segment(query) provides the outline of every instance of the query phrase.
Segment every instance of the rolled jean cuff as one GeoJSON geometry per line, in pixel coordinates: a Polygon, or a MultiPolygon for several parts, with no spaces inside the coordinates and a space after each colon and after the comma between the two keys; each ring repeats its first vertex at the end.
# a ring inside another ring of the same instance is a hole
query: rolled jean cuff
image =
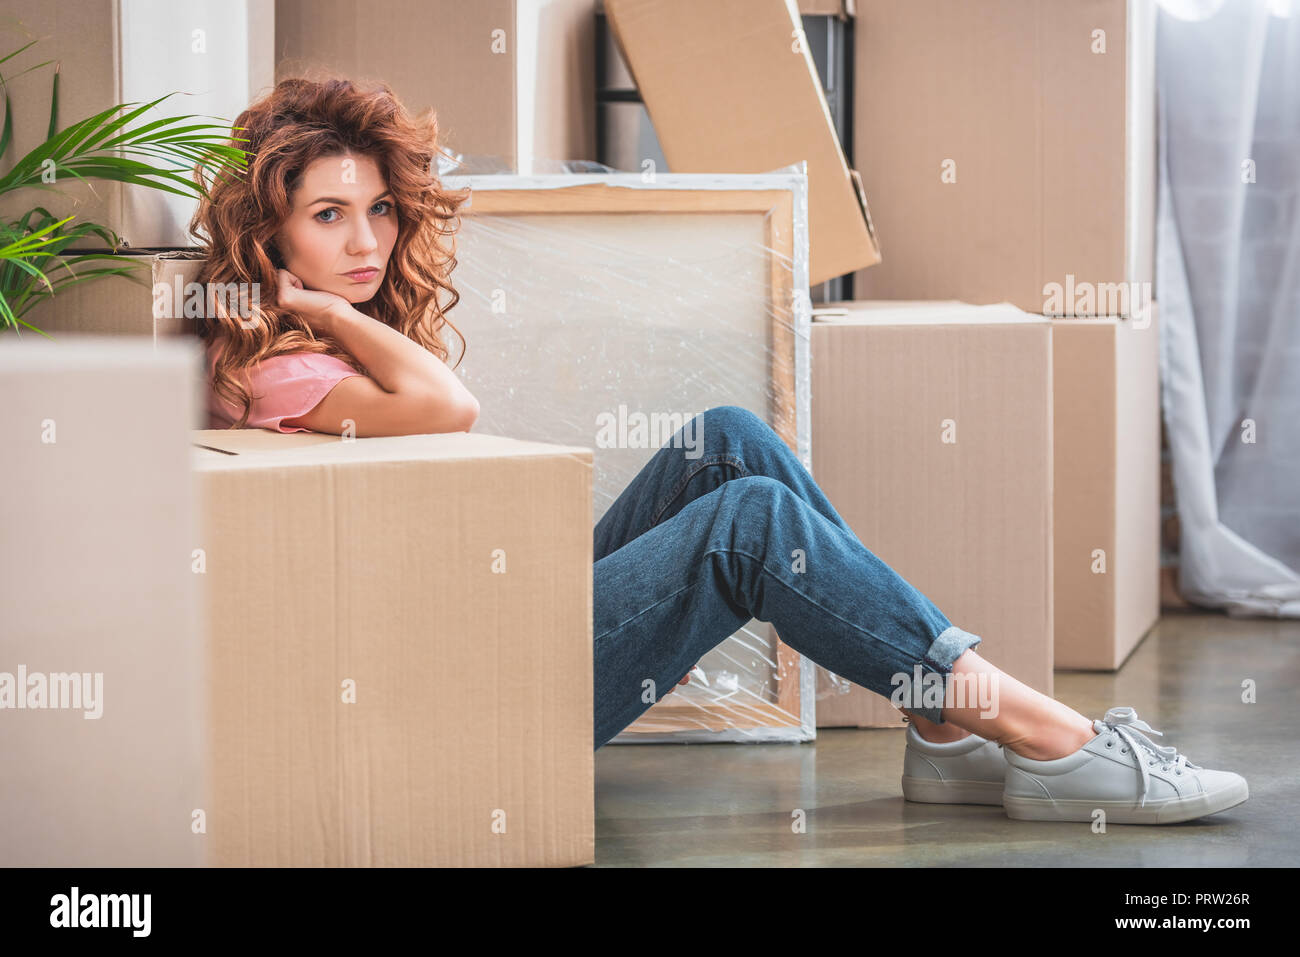
{"type": "MultiPolygon", "coordinates": [[[[952,669],[955,662],[968,649],[977,645],[983,640],[979,637],[954,625],[946,629],[937,636],[925,654],[922,663],[926,669],[943,675],[943,701],[948,701],[952,669]]],[[[945,724],[941,716],[942,706],[934,707],[908,708],[910,712],[936,724],[945,724]]]]}

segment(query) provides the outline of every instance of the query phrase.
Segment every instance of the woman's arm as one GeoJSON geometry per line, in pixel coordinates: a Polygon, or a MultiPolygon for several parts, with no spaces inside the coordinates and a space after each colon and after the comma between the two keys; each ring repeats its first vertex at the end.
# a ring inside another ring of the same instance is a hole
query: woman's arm
{"type": "Polygon", "coordinates": [[[317,432],[340,435],[347,431],[355,437],[392,436],[469,431],[478,413],[470,415],[440,403],[424,393],[412,395],[388,392],[369,376],[352,375],[342,379],[309,411],[296,417],[283,419],[280,424],[285,427],[302,427],[317,432]]]}
{"type": "Polygon", "coordinates": [[[314,431],[340,434],[349,420],[357,437],[469,431],[479,415],[478,402],[440,359],[400,333],[343,302],[314,314],[312,326],[317,333],[331,336],[372,374],[342,379],[311,411],[292,419],[285,419],[282,425],[304,427],[314,431]]]}
{"type": "Polygon", "coordinates": [[[386,392],[411,396],[428,395],[451,416],[460,415],[475,419],[479,412],[478,402],[443,361],[414,341],[389,326],[358,311],[349,303],[343,302],[326,311],[325,331],[364,366],[386,392]]]}

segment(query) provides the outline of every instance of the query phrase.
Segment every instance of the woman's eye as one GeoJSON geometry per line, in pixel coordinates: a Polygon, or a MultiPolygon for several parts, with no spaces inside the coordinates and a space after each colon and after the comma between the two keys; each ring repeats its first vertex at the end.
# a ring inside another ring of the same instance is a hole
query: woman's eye
{"type": "MultiPolygon", "coordinates": [[[[337,214],[339,211],[337,207],[330,207],[319,212],[315,216],[321,223],[332,223],[337,221],[337,217],[323,218],[328,214],[337,214]]],[[[372,212],[380,207],[385,207],[378,215],[385,216],[389,215],[394,208],[394,204],[388,201],[380,201],[371,208],[372,212]]]]}

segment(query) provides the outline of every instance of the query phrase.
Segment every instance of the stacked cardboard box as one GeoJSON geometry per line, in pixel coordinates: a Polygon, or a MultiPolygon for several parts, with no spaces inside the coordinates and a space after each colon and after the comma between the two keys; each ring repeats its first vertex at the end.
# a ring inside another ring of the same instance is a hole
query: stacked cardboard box
{"type": "MultiPolygon", "coordinates": [[[[1053,669],[1118,669],[1159,616],[1158,502],[1159,414],[1157,312],[1148,321],[1030,316],[1010,306],[875,301],[832,303],[813,315],[813,474],[860,540],[934,601],[954,623],[983,637],[978,653],[1031,686],[1051,694],[1053,669]]],[[[895,727],[903,718],[885,699],[858,687],[838,688],[819,670],[818,726],[895,727]]]]}
{"type": "Polygon", "coordinates": [[[1160,602],[1159,510],[1160,490],[1159,311],[1152,305],[1147,319],[1085,318],[1053,319],[1055,438],[1055,522],[1056,668],[1111,671],[1120,667],[1158,618],[1160,602]]]}
{"type": "Polygon", "coordinates": [[[1063,4],[1054,0],[858,0],[855,33],[855,153],[882,240],[882,264],[855,276],[856,299],[955,299],[978,304],[1009,301],[1028,312],[1055,315],[1133,316],[1148,301],[1153,259],[1154,163],[1154,17],[1152,0],[1090,0],[1063,4]]]}
{"type": "MultiPolygon", "coordinates": [[[[983,638],[977,653],[1030,686],[1051,695],[1053,662],[1052,513],[1053,431],[1051,324],[1009,306],[976,307],[957,303],[834,303],[815,313],[812,328],[813,476],[862,543],[934,602],[953,623],[983,638]]],[[[853,684],[847,692],[824,695],[818,702],[818,726],[901,726],[903,716],[886,698],[853,684]]]]}
{"type": "MultiPolygon", "coordinates": [[[[1158,327],[1151,295],[1154,195],[1154,15],[1151,0],[1098,0],[1069,4],[1024,0],[971,4],[951,0],[861,0],[856,5],[855,163],[861,168],[882,243],[882,263],[854,277],[858,299],[954,299],[976,304],[1006,302],[1050,319],[1054,389],[1054,655],[1056,668],[1117,669],[1157,618],[1159,605],[1158,532],[1159,460],[1158,327]]],[[[837,400],[814,381],[815,403],[837,400]]]]}

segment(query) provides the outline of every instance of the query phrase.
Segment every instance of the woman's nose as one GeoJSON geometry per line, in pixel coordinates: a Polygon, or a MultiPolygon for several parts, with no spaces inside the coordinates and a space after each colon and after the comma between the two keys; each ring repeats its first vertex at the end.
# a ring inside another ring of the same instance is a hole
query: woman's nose
{"type": "Polygon", "coordinates": [[[378,243],[373,231],[367,222],[361,221],[351,233],[348,250],[348,254],[352,256],[363,256],[374,252],[378,247],[378,243]]]}

